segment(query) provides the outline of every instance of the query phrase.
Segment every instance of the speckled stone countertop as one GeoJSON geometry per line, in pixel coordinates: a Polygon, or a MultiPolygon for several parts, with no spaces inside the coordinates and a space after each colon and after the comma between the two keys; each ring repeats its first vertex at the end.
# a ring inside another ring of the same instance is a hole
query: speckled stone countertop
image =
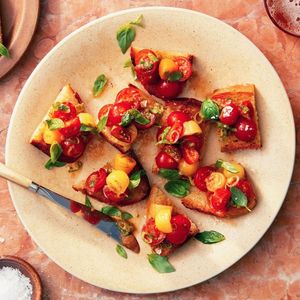
{"type": "MultiPolygon", "coordinates": [[[[7,254],[20,256],[32,264],[40,274],[45,290],[45,299],[158,299],[162,300],[173,299],[300,299],[300,203],[299,198],[300,190],[299,145],[297,142],[295,170],[286,199],[280,212],[270,229],[252,251],[232,267],[218,276],[206,282],[184,290],[159,295],[141,296],[115,293],[95,287],[76,278],[66,272],[49,259],[34,243],[18,219],[9,194],[6,181],[0,179],[0,255],[7,254]]],[[[53,46],[71,32],[90,21],[114,11],[135,7],[157,5],[180,7],[196,10],[221,19],[241,32],[257,45],[271,62],[279,74],[287,91],[293,110],[298,137],[300,126],[300,104],[299,100],[300,90],[300,39],[286,34],[275,27],[266,14],[262,0],[160,0],[156,1],[138,0],[123,1],[113,0],[64,0],[42,0],[40,17],[36,33],[31,44],[24,56],[15,68],[7,76],[0,80],[0,161],[4,162],[4,152],[7,129],[12,111],[20,91],[25,82],[37,64],[53,46]]]]}

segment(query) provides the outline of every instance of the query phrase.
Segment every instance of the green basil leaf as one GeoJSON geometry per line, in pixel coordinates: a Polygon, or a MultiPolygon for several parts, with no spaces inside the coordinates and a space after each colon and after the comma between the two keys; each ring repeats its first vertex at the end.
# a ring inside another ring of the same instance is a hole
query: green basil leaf
{"type": "Polygon", "coordinates": [[[99,96],[102,92],[104,88],[107,83],[107,79],[105,75],[104,74],[100,74],[102,75],[98,76],[94,83],[93,90],[93,94],[95,97],[99,96]]]}
{"type": "Polygon", "coordinates": [[[126,259],[127,259],[128,255],[127,257],[127,252],[125,250],[121,245],[117,244],[116,247],[116,252],[122,257],[126,259]]]}
{"type": "Polygon", "coordinates": [[[62,148],[59,143],[55,142],[56,143],[51,144],[50,149],[50,158],[53,164],[54,163],[58,160],[58,159],[60,156],[62,152],[62,148]]]}
{"type": "Polygon", "coordinates": [[[129,59],[124,63],[124,68],[129,68],[129,67],[131,68],[131,72],[134,80],[136,81],[137,79],[137,77],[134,65],[133,66],[132,61],[133,60],[129,59]]]}
{"type": "Polygon", "coordinates": [[[66,165],[66,163],[58,161],[57,160],[54,164],[51,160],[50,158],[44,166],[46,169],[50,170],[54,168],[55,167],[62,167],[66,165]]]}
{"type": "Polygon", "coordinates": [[[230,172],[234,174],[238,173],[238,171],[234,165],[229,162],[225,161],[221,159],[218,159],[215,164],[216,168],[223,168],[230,172]]]}
{"type": "Polygon", "coordinates": [[[218,105],[210,99],[206,99],[202,104],[201,106],[201,110],[200,111],[203,118],[207,120],[218,120],[219,118],[219,114],[220,114],[218,105]]]}
{"type": "Polygon", "coordinates": [[[230,188],[231,196],[230,204],[238,208],[243,207],[247,208],[248,202],[247,196],[238,188],[234,186],[230,188]]]}
{"type": "Polygon", "coordinates": [[[220,242],[224,240],[225,240],[225,236],[217,231],[212,230],[210,231],[204,231],[197,234],[196,234],[195,238],[199,241],[205,244],[212,244],[220,242]]]}
{"type": "Polygon", "coordinates": [[[103,116],[99,121],[97,125],[98,131],[99,132],[100,132],[105,128],[108,118],[108,116],[103,116]]]}
{"type": "Polygon", "coordinates": [[[135,25],[138,26],[143,27],[142,20],[143,20],[143,16],[142,14],[138,16],[136,20],[130,22],[129,24],[135,25]]]}
{"type": "Polygon", "coordinates": [[[122,26],[121,26],[117,32],[117,33],[116,37],[120,48],[123,54],[125,54],[128,49],[133,41],[135,37],[136,33],[134,28],[130,24],[126,24],[122,26]]]}
{"type": "Polygon", "coordinates": [[[142,125],[146,125],[150,123],[150,120],[149,120],[142,115],[138,110],[134,109],[129,109],[123,116],[120,125],[123,126],[127,126],[132,122],[130,121],[134,120],[138,123],[142,125]]]}
{"type": "Polygon", "coordinates": [[[167,79],[168,81],[172,81],[171,82],[180,80],[183,76],[182,72],[178,71],[174,72],[173,72],[169,74],[168,73],[167,79]]]}
{"type": "Polygon", "coordinates": [[[163,132],[162,132],[160,141],[156,143],[156,145],[163,144],[171,144],[170,142],[166,140],[166,137],[169,132],[171,128],[172,127],[166,127],[163,132]]]}
{"type": "Polygon", "coordinates": [[[180,179],[178,180],[171,180],[166,183],[164,187],[167,192],[172,195],[179,198],[187,196],[189,194],[190,186],[190,182],[186,180],[182,180],[180,179]]]}
{"type": "Polygon", "coordinates": [[[111,217],[121,217],[122,213],[117,207],[111,206],[106,206],[104,207],[103,207],[101,211],[102,213],[111,217]]]}
{"type": "Polygon", "coordinates": [[[46,120],[47,125],[48,127],[51,131],[59,129],[64,127],[64,123],[61,119],[57,118],[53,118],[53,119],[46,120]]]}
{"type": "Polygon", "coordinates": [[[83,164],[81,161],[76,161],[72,164],[69,164],[68,171],[70,173],[76,172],[76,171],[80,170],[83,164]]]}
{"type": "Polygon", "coordinates": [[[148,125],[150,122],[150,120],[149,120],[145,117],[137,110],[135,110],[134,117],[135,121],[139,124],[144,125],[148,125]]]}
{"type": "Polygon", "coordinates": [[[88,196],[86,194],[85,197],[85,206],[90,207],[88,208],[92,208],[92,205],[90,200],[88,196]]]}
{"type": "Polygon", "coordinates": [[[126,112],[125,113],[122,118],[120,125],[124,127],[128,126],[134,118],[134,115],[131,110],[129,110],[126,112]]]}
{"type": "Polygon", "coordinates": [[[0,44],[0,56],[9,57],[10,55],[9,51],[1,42],[0,44]]]}
{"type": "Polygon", "coordinates": [[[137,187],[140,183],[141,179],[142,176],[146,175],[145,170],[142,169],[142,170],[137,171],[130,176],[130,180],[129,189],[133,189],[137,187]]]}
{"type": "Polygon", "coordinates": [[[80,129],[81,132],[90,132],[94,134],[97,134],[98,132],[98,130],[94,127],[83,124],[81,124],[80,129]]]}
{"type": "Polygon", "coordinates": [[[157,272],[162,273],[170,273],[175,271],[175,268],[169,263],[168,259],[169,258],[165,256],[161,256],[155,253],[154,253],[146,255],[148,256],[148,260],[151,265],[157,272]]]}
{"type": "Polygon", "coordinates": [[[121,218],[124,220],[128,220],[134,217],[133,216],[133,215],[127,212],[122,212],[121,218]]]}
{"type": "Polygon", "coordinates": [[[67,112],[70,112],[70,107],[62,103],[62,105],[61,103],[58,107],[58,111],[59,110],[67,112]]]}
{"type": "Polygon", "coordinates": [[[160,175],[160,176],[169,180],[175,180],[180,178],[181,177],[178,171],[179,170],[171,169],[167,169],[161,168],[159,171],[158,175],[160,175]]]}

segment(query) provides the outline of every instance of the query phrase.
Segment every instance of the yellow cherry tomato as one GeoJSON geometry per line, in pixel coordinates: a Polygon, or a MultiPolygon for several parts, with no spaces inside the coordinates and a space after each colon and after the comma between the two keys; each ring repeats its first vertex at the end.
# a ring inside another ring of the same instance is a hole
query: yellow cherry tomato
{"type": "Polygon", "coordinates": [[[178,71],[178,66],[172,59],[166,58],[162,58],[159,65],[159,74],[161,78],[161,79],[165,80],[168,79],[168,75],[174,72],[178,71]]]}
{"type": "Polygon", "coordinates": [[[171,208],[172,210],[172,206],[157,204],[151,204],[148,211],[148,216],[154,218],[155,220],[156,215],[160,210],[167,209],[171,208]]]}
{"type": "Polygon", "coordinates": [[[226,178],[228,178],[232,177],[237,176],[241,179],[245,177],[245,171],[244,167],[240,164],[235,162],[230,162],[231,165],[235,168],[237,172],[234,173],[229,171],[224,168],[223,169],[223,174],[224,174],[226,178]]]}
{"type": "Polygon", "coordinates": [[[87,126],[96,127],[96,124],[94,119],[92,115],[88,113],[79,113],[78,116],[81,124],[83,124],[87,126]]]}
{"type": "Polygon", "coordinates": [[[62,141],[63,137],[63,135],[57,130],[50,130],[48,127],[44,129],[43,135],[43,139],[46,144],[52,144],[56,142],[59,143],[62,141]]]}
{"type": "Polygon", "coordinates": [[[125,192],[130,182],[128,175],[123,171],[119,170],[112,170],[112,172],[108,175],[106,179],[106,183],[110,189],[116,193],[118,195],[119,195],[125,192]]]}
{"type": "Polygon", "coordinates": [[[133,170],[136,165],[136,161],[131,157],[128,156],[120,153],[115,156],[114,163],[113,162],[114,169],[123,171],[128,174],[133,170]]]}
{"type": "Polygon", "coordinates": [[[194,134],[198,134],[202,133],[202,131],[200,127],[197,122],[193,120],[190,120],[183,123],[183,136],[193,135],[194,134]]]}
{"type": "Polygon", "coordinates": [[[226,177],[220,172],[212,172],[208,178],[206,180],[206,186],[208,190],[208,191],[213,192],[220,188],[224,188],[226,184],[226,177]]]}
{"type": "Polygon", "coordinates": [[[172,231],[171,219],[172,211],[172,207],[170,206],[166,206],[168,207],[162,208],[156,213],[155,220],[155,224],[158,230],[164,233],[171,233],[172,231]]]}
{"type": "Polygon", "coordinates": [[[199,162],[198,161],[192,164],[188,164],[184,159],[181,159],[178,166],[179,172],[181,175],[188,176],[192,176],[197,170],[199,166],[199,162]]]}

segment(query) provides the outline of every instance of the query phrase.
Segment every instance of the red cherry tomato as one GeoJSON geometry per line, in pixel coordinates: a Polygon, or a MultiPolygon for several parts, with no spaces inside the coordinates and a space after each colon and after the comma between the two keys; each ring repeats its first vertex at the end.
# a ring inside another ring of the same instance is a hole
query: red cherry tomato
{"type": "Polygon", "coordinates": [[[82,137],[80,136],[76,136],[78,137],[74,137],[68,138],[60,143],[63,151],[62,154],[68,158],[75,159],[79,158],[83,153],[86,145],[82,137]]]}
{"type": "Polygon", "coordinates": [[[59,106],[57,110],[53,112],[53,116],[54,118],[58,118],[64,121],[67,121],[76,117],[76,115],[77,115],[75,106],[70,102],[63,102],[62,105],[59,106]]]}
{"type": "Polygon", "coordinates": [[[151,59],[151,55],[152,56],[156,58],[157,58],[155,54],[152,50],[148,49],[143,49],[136,53],[134,61],[135,63],[135,65],[144,64],[144,62],[149,62],[149,61],[153,62],[153,59],[151,59]],[[150,58],[149,56],[150,54],[150,58]]]}
{"type": "Polygon", "coordinates": [[[80,131],[80,127],[81,125],[80,121],[78,117],[76,117],[72,119],[64,122],[64,127],[59,129],[59,131],[63,136],[67,138],[76,136],[78,135],[80,131]]]}
{"type": "Polygon", "coordinates": [[[82,208],[82,204],[79,203],[74,201],[70,201],[70,210],[74,213],[75,213],[79,212],[82,208]]]}
{"type": "Polygon", "coordinates": [[[106,185],[103,188],[103,193],[106,198],[112,203],[116,203],[122,201],[127,196],[124,193],[119,195],[118,195],[113,191],[106,185]]]}
{"type": "MultiPolygon", "coordinates": [[[[98,119],[100,120],[102,117],[107,116],[108,116],[109,112],[113,105],[111,104],[107,104],[100,108],[100,109],[98,113],[98,119]]],[[[111,127],[113,125],[108,119],[106,125],[106,126],[111,127]]]]}
{"type": "Polygon", "coordinates": [[[94,225],[96,225],[101,220],[101,216],[100,212],[96,210],[92,210],[91,208],[84,206],[83,206],[82,210],[83,214],[83,218],[90,223],[94,225]]]}
{"type": "Polygon", "coordinates": [[[203,145],[203,137],[202,135],[194,134],[195,135],[186,136],[182,138],[181,143],[182,146],[187,146],[191,148],[195,148],[196,150],[200,151],[203,145]]]}
{"type": "Polygon", "coordinates": [[[199,152],[194,148],[192,146],[192,148],[184,146],[183,146],[181,150],[183,158],[188,164],[192,164],[197,162],[199,160],[200,156],[199,152]]]}
{"type": "Polygon", "coordinates": [[[108,120],[109,124],[117,125],[121,123],[122,119],[122,118],[126,112],[132,108],[132,103],[127,101],[125,102],[120,102],[113,105],[110,109],[108,115],[108,120]]]}
{"type": "Polygon", "coordinates": [[[101,190],[104,186],[106,182],[107,173],[105,169],[102,168],[90,174],[86,180],[85,185],[85,189],[91,194],[96,193],[101,190]]]}
{"type": "Polygon", "coordinates": [[[155,84],[149,84],[143,83],[146,90],[151,94],[159,98],[164,99],[173,99],[177,97],[182,91],[184,86],[184,82],[176,81],[170,82],[172,81],[166,81],[162,80],[155,84]]]}
{"type": "Polygon", "coordinates": [[[191,224],[191,223],[188,218],[182,215],[179,214],[171,217],[171,223],[173,231],[170,233],[166,234],[166,240],[175,245],[180,245],[185,242],[188,236],[190,230],[191,224]]]}
{"type": "Polygon", "coordinates": [[[173,144],[177,142],[182,136],[183,131],[183,127],[182,123],[178,122],[177,122],[173,124],[166,136],[166,140],[170,143],[173,144]]]}
{"type": "Polygon", "coordinates": [[[192,73],[192,65],[190,61],[187,58],[183,57],[176,57],[174,60],[175,62],[178,66],[179,71],[181,72],[183,76],[180,80],[181,81],[185,81],[189,79],[191,77],[192,73]]]}
{"type": "Polygon", "coordinates": [[[247,197],[249,199],[250,199],[256,196],[255,195],[252,185],[248,180],[244,179],[240,179],[236,185],[236,187],[240,189],[247,197]]]}
{"type": "Polygon", "coordinates": [[[214,209],[218,210],[225,211],[229,202],[231,197],[231,193],[228,189],[224,188],[220,188],[216,190],[211,197],[211,203],[214,209]]]}
{"type": "Polygon", "coordinates": [[[208,176],[213,172],[214,172],[214,168],[209,166],[205,166],[207,167],[200,167],[197,171],[194,176],[194,182],[197,188],[202,191],[207,192],[206,182],[205,181],[208,176]]]}
{"type": "Polygon", "coordinates": [[[190,135],[192,136],[188,136],[184,137],[182,141],[180,146],[182,155],[184,159],[188,164],[192,164],[198,161],[200,157],[200,151],[203,144],[203,137],[198,135],[190,135]]]}
{"type": "Polygon", "coordinates": [[[241,114],[245,117],[251,119],[252,119],[254,115],[254,109],[252,104],[251,101],[247,100],[242,102],[241,110],[241,114]]]}
{"type": "Polygon", "coordinates": [[[127,128],[123,127],[119,125],[114,125],[111,130],[111,135],[112,135],[119,140],[123,142],[130,143],[131,141],[131,137],[130,133],[127,128]]]}
{"type": "Polygon", "coordinates": [[[159,167],[157,168],[175,169],[178,167],[178,162],[171,156],[165,152],[164,151],[160,151],[157,155],[155,159],[156,163],[156,165],[159,167]]]}
{"type": "Polygon", "coordinates": [[[242,117],[241,117],[235,125],[236,131],[234,132],[236,137],[241,140],[247,142],[254,140],[257,134],[257,128],[256,124],[253,120],[242,117]]]}
{"type": "Polygon", "coordinates": [[[135,88],[130,86],[130,87],[125,88],[123,89],[117,94],[115,103],[124,102],[129,102],[132,104],[132,108],[138,109],[140,107],[140,103],[143,99],[143,98],[140,92],[135,88]]]}
{"type": "Polygon", "coordinates": [[[230,126],[235,124],[237,121],[240,115],[240,111],[238,107],[238,106],[233,103],[228,103],[230,104],[225,105],[222,110],[220,116],[220,120],[223,124],[228,125],[230,126]]]}
{"type": "Polygon", "coordinates": [[[161,243],[165,239],[166,235],[166,234],[158,230],[155,224],[155,220],[152,218],[151,217],[143,227],[142,230],[142,237],[144,241],[152,246],[155,246],[161,243]]]}
{"type": "Polygon", "coordinates": [[[168,116],[167,121],[168,126],[172,126],[173,125],[177,122],[181,123],[182,124],[187,121],[191,120],[190,116],[186,113],[179,111],[174,111],[168,116]]]}
{"type": "Polygon", "coordinates": [[[143,116],[146,117],[150,122],[148,124],[144,125],[140,124],[136,122],[134,122],[135,126],[139,129],[147,129],[151,127],[155,124],[156,119],[155,115],[151,113],[147,113],[147,114],[143,116]]]}

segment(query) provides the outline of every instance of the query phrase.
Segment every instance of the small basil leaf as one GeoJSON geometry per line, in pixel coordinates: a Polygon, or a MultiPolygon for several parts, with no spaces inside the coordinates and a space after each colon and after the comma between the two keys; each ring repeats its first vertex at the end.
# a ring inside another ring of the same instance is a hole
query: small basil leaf
{"type": "Polygon", "coordinates": [[[220,242],[224,240],[225,240],[225,236],[222,234],[216,231],[210,230],[212,231],[204,231],[197,234],[196,234],[195,238],[199,241],[205,244],[212,244],[220,242]]]}
{"type": "Polygon", "coordinates": [[[168,74],[167,79],[168,81],[172,81],[171,82],[180,80],[183,76],[182,72],[178,71],[174,71],[176,72],[171,72],[173,73],[168,74]]]}
{"type": "Polygon", "coordinates": [[[81,124],[80,129],[81,132],[90,132],[94,134],[97,134],[98,132],[98,130],[94,127],[83,124],[81,124]]]}
{"type": "Polygon", "coordinates": [[[131,114],[131,110],[129,110],[123,115],[120,125],[124,127],[128,126],[134,118],[134,116],[132,112],[131,114]]]}
{"type": "Polygon", "coordinates": [[[133,215],[127,212],[122,212],[121,217],[123,220],[128,220],[134,217],[133,216],[133,215]]]}
{"type": "Polygon", "coordinates": [[[121,217],[121,213],[122,214],[120,210],[116,207],[112,206],[106,206],[102,208],[101,212],[106,215],[113,217],[121,217]]]}
{"type": "Polygon", "coordinates": [[[142,175],[143,177],[146,174],[144,170],[143,169],[138,171],[137,171],[130,176],[130,180],[129,189],[133,189],[137,187],[140,183],[142,175]]]}
{"type": "Polygon", "coordinates": [[[52,144],[51,143],[50,150],[50,158],[53,164],[54,163],[58,160],[58,159],[60,156],[62,152],[62,147],[56,142],[52,144]]]}
{"type": "Polygon", "coordinates": [[[157,145],[162,144],[170,144],[170,142],[166,140],[166,137],[169,132],[171,128],[172,127],[166,127],[162,133],[161,136],[160,141],[156,143],[157,145]]]}
{"type": "Polygon", "coordinates": [[[150,120],[149,120],[142,115],[138,110],[134,109],[129,109],[123,116],[120,125],[123,126],[127,126],[132,122],[130,121],[134,120],[138,123],[142,125],[146,125],[150,123],[150,120]]]}
{"type": "Polygon", "coordinates": [[[146,255],[148,256],[148,260],[151,265],[157,272],[162,273],[170,273],[175,271],[175,268],[169,263],[168,258],[168,257],[159,255],[154,253],[146,255]]]}
{"type": "Polygon", "coordinates": [[[108,118],[108,116],[103,116],[99,121],[97,125],[98,131],[99,132],[100,132],[105,128],[108,118]]]}
{"type": "Polygon", "coordinates": [[[132,61],[133,60],[129,59],[124,63],[124,68],[126,68],[130,67],[131,68],[131,72],[134,80],[136,81],[137,79],[137,77],[134,65],[133,66],[132,61]]]}
{"type": "Polygon", "coordinates": [[[167,192],[172,195],[179,198],[187,196],[189,194],[190,186],[190,182],[186,180],[171,180],[167,182],[164,187],[167,192]]]}
{"type": "Polygon", "coordinates": [[[142,14],[138,16],[136,20],[130,22],[129,24],[135,25],[138,26],[143,27],[142,20],[143,20],[143,16],[142,14]]]}
{"type": "Polygon", "coordinates": [[[140,113],[139,111],[135,110],[134,117],[135,121],[139,124],[144,125],[148,125],[150,122],[150,120],[149,120],[140,113]]]}
{"type": "Polygon", "coordinates": [[[180,176],[178,170],[172,169],[166,169],[162,168],[161,170],[160,168],[158,175],[160,175],[160,176],[169,180],[175,180],[180,178],[180,176]]]}
{"type": "Polygon", "coordinates": [[[85,199],[85,206],[90,207],[88,208],[92,208],[92,205],[90,200],[88,196],[86,194],[85,199]]]}
{"type": "Polygon", "coordinates": [[[203,118],[207,120],[218,120],[219,118],[219,108],[217,104],[210,99],[206,99],[202,104],[201,106],[201,110],[200,111],[203,118]]]}
{"type": "Polygon", "coordinates": [[[120,48],[123,54],[125,54],[128,49],[133,41],[135,37],[136,33],[134,28],[130,24],[126,24],[122,26],[121,26],[117,32],[117,33],[116,37],[120,48]]]}
{"type": "Polygon", "coordinates": [[[53,119],[46,120],[47,125],[48,127],[51,131],[59,129],[64,127],[64,123],[61,119],[57,118],[53,118],[53,119]]]}
{"type": "Polygon", "coordinates": [[[93,94],[95,97],[100,95],[102,92],[104,88],[107,83],[107,79],[105,75],[104,74],[100,74],[102,75],[98,76],[94,83],[93,90],[93,94]]]}
{"type": "Polygon", "coordinates": [[[231,199],[230,204],[238,208],[243,207],[247,208],[248,200],[245,194],[238,188],[234,186],[230,188],[231,195],[231,199]]]}
{"type": "Polygon", "coordinates": [[[62,167],[66,165],[66,163],[58,161],[57,160],[54,164],[51,160],[50,158],[44,166],[46,169],[50,170],[54,168],[55,167],[62,167]]]}
{"type": "Polygon", "coordinates": [[[128,255],[127,257],[127,252],[125,250],[121,245],[117,244],[116,247],[116,252],[122,257],[126,259],[127,259],[128,255]]]}
{"type": "Polygon", "coordinates": [[[239,172],[238,171],[234,165],[229,162],[225,161],[221,159],[218,159],[215,164],[216,168],[223,168],[230,172],[235,174],[239,172]]]}
{"type": "Polygon", "coordinates": [[[0,44],[0,56],[9,57],[10,55],[9,51],[1,42],[0,44]]]}

